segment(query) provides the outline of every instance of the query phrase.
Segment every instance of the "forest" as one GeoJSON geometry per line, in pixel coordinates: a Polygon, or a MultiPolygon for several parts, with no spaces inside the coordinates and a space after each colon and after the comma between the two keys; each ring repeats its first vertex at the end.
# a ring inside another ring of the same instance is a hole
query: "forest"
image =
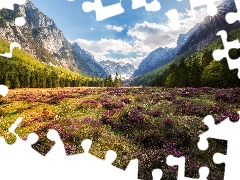
{"type": "MultiPolygon", "coordinates": [[[[0,57],[0,64],[1,68],[0,79],[0,84],[4,84],[11,88],[46,88],[65,87],[69,87],[92,86],[97,87],[100,86],[104,86],[104,80],[101,78],[90,77],[86,75],[82,74],[78,72],[74,72],[63,68],[52,66],[46,63],[42,63],[26,52],[22,50],[15,48],[13,52],[13,58],[9,59],[4,57],[0,57]]],[[[0,39],[0,53],[8,52],[9,44],[4,40],[0,39]]]]}
{"type": "MultiPolygon", "coordinates": [[[[177,57],[164,66],[157,69],[151,72],[135,78],[131,80],[131,85],[159,86],[162,87],[200,87],[205,86],[218,88],[235,87],[240,87],[240,82],[237,76],[237,70],[229,70],[228,65],[226,58],[220,61],[215,61],[212,56],[212,52],[217,49],[223,49],[223,45],[221,40],[219,37],[218,39],[209,44],[209,45],[198,51],[193,53],[191,52],[187,52],[184,54],[177,57]]],[[[234,60],[238,59],[240,56],[240,49],[230,49],[229,54],[230,58],[234,60]]],[[[230,31],[228,40],[231,41],[237,38],[240,39],[240,29],[230,31]]]]}

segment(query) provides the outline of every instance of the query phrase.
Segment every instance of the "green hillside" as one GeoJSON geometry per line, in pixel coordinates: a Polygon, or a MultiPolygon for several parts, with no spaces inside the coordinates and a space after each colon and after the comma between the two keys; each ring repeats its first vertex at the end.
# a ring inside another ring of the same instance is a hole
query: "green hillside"
{"type": "MultiPolygon", "coordinates": [[[[0,65],[1,69],[0,74],[0,84],[4,84],[11,88],[35,88],[66,87],[89,86],[103,86],[103,79],[89,77],[83,74],[82,74],[58,67],[52,66],[48,64],[40,62],[31,55],[24,51],[17,48],[14,48],[13,54],[13,58],[9,59],[10,58],[0,57],[0,65]]],[[[9,52],[9,46],[10,44],[6,41],[0,37],[0,53],[9,52]]]]}
{"type": "MultiPolygon", "coordinates": [[[[237,76],[237,70],[229,70],[226,58],[225,60],[217,61],[213,60],[212,52],[217,49],[223,49],[223,45],[221,40],[219,37],[218,39],[209,44],[209,45],[194,53],[188,52],[177,57],[164,66],[160,67],[153,71],[137,77],[131,80],[131,85],[159,86],[172,87],[199,87],[203,86],[216,87],[235,87],[240,85],[239,80],[237,76]]],[[[228,35],[228,40],[231,41],[237,38],[240,40],[240,29],[236,29],[231,31],[228,35]]],[[[237,59],[240,55],[240,49],[233,49],[229,52],[231,59],[237,59]]]]}

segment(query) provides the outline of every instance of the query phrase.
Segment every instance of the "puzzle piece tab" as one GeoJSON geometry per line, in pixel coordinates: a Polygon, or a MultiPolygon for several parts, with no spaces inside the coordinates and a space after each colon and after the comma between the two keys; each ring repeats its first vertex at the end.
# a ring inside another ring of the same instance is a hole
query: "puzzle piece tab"
{"type": "MultiPolygon", "coordinates": [[[[14,4],[22,5],[26,3],[26,0],[4,0],[6,1],[1,1],[0,6],[0,10],[4,8],[7,9],[14,10],[14,4]]],[[[2,56],[8,58],[12,58],[12,52],[14,47],[16,47],[20,48],[20,44],[16,42],[12,43],[11,42],[10,48],[10,52],[2,54],[0,54],[0,56],[2,56]]],[[[15,25],[18,26],[24,26],[26,23],[26,21],[24,17],[17,17],[15,20],[15,25]]]]}
{"type": "Polygon", "coordinates": [[[4,97],[7,95],[9,90],[7,86],[3,85],[0,85],[0,95],[2,95],[4,97]]]}
{"type": "Polygon", "coordinates": [[[145,1],[147,0],[132,0],[132,9],[137,9],[141,7],[145,7],[146,11],[159,11],[161,8],[161,4],[157,1],[159,0],[154,0],[150,3],[149,4],[145,1]]]}
{"type": "MultiPolygon", "coordinates": [[[[219,49],[214,51],[212,55],[213,55],[213,58],[217,61],[222,60],[220,59],[226,58],[228,63],[229,68],[230,70],[235,69],[236,69],[240,70],[240,58],[234,60],[230,58],[229,53],[230,50],[233,49],[238,49],[240,48],[240,44],[239,40],[235,40],[230,42],[227,41],[227,32],[224,30],[222,30],[217,33],[218,36],[221,36],[224,46],[224,49],[219,49]]],[[[240,79],[240,71],[238,71],[238,76],[240,79]]]]}
{"type": "Polygon", "coordinates": [[[0,54],[0,56],[2,56],[8,58],[12,58],[13,49],[16,47],[19,48],[21,48],[20,44],[16,42],[12,43],[10,45],[10,52],[2,54],[0,54]]]}
{"type": "Polygon", "coordinates": [[[215,6],[214,2],[219,1],[217,0],[200,0],[202,1],[198,0],[190,0],[191,7],[192,11],[192,15],[194,20],[197,19],[196,14],[194,10],[195,8],[205,5],[207,5],[207,13],[211,16],[212,16],[216,15],[218,11],[216,6],[215,6]]]}
{"type": "MultiPolygon", "coordinates": [[[[185,159],[186,158],[182,157],[177,158],[171,155],[167,157],[167,161],[166,159],[168,165],[171,166],[177,165],[178,167],[178,180],[192,180],[192,178],[185,177],[185,159]]],[[[199,170],[200,178],[197,180],[207,180],[208,175],[209,173],[209,169],[206,167],[201,167],[199,170]]]]}
{"type": "Polygon", "coordinates": [[[172,9],[170,10],[166,13],[165,14],[169,19],[170,20],[169,27],[173,30],[178,30],[180,25],[179,16],[178,11],[176,9],[172,9]]]}
{"type": "Polygon", "coordinates": [[[232,24],[237,21],[240,21],[240,1],[239,0],[235,0],[235,4],[238,10],[237,12],[229,12],[228,15],[227,13],[225,18],[226,20],[229,24],[232,24]]]}
{"type": "MultiPolygon", "coordinates": [[[[240,121],[234,123],[229,120],[229,118],[226,119],[219,124],[215,125],[213,117],[209,115],[204,118],[204,122],[209,128],[209,130],[203,133],[199,136],[200,138],[200,142],[199,140],[198,146],[200,149],[205,150],[208,148],[208,138],[214,138],[228,141],[227,155],[223,155],[218,153],[213,156],[214,162],[218,164],[225,162],[225,172],[224,179],[228,180],[233,179],[240,179],[240,175],[238,166],[236,166],[235,162],[240,162],[239,146],[239,142],[238,138],[240,135],[240,121]]],[[[238,113],[240,114],[240,110],[238,113]]]]}
{"type": "Polygon", "coordinates": [[[94,3],[90,2],[85,2],[82,4],[82,8],[84,12],[96,11],[96,19],[97,21],[101,21],[110,17],[118,15],[124,13],[124,10],[121,5],[121,2],[120,2],[116,4],[111,5],[103,7],[101,0],[95,0],[94,3]]]}

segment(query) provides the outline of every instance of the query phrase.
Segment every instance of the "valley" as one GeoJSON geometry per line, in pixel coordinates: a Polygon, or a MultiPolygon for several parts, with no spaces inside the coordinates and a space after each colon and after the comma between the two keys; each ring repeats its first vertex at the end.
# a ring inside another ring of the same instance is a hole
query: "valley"
{"type": "MultiPolygon", "coordinates": [[[[39,141],[32,147],[44,156],[54,144],[45,136],[49,129],[57,130],[64,144],[67,155],[82,153],[81,142],[85,139],[94,140],[90,153],[104,160],[106,150],[115,150],[118,155],[114,165],[125,170],[130,160],[137,158],[139,162],[139,179],[146,180],[152,179],[152,169],[161,168],[163,172],[163,180],[176,180],[178,170],[177,166],[170,167],[166,165],[166,156],[171,155],[178,157],[184,156],[186,160],[186,177],[198,178],[199,167],[206,166],[210,168],[210,173],[208,179],[224,179],[224,165],[213,164],[212,157],[215,152],[226,153],[227,145],[226,141],[210,139],[210,148],[206,151],[200,151],[197,146],[199,135],[208,129],[202,121],[205,116],[212,115],[217,125],[227,118],[234,122],[239,121],[240,97],[240,81],[237,76],[237,70],[230,71],[226,59],[216,62],[211,55],[214,50],[224,48],[221,39],[215,35],[220,29],[224,29],[228,32],[229,40],[240,39],[239,21],[232,25],[228,25],[222,17],[229,11],[236,11],[233,0],[226,0],[219,7],[219,14],[212,18],[206,17],[203,22],[197,24],[185,34],[179,34],[175,48],[160,47],[148,53],[137,66],[134,58],[126,57],[132,53],[127,50],[129,44],[124,44],[124,53],[120,54],[121,49],[107,51],[110,60],[96,58],[98,53],[102,52],[103,41],[110,42],[105,39],[100,42],[92,40],[95,50],[95,54],[81,47],[79,43],[68,40],[52,19],[40,11],[31,1],[27,0],[26,4],[22,6],[15,6],[14,11],[4,9],[0,11],[0,53],[6,53],[9,49],[10,43],[15,41],[21,43],[22,49],[15,48],[11,59],[0,57],[0,83],[9,87],[9,94],[5,97],[0,96],[0,137],[4,137],[9,144],[15,143],[15,137],[7,130],[18,117],[25,118],[15,132],[25,141],[29,133],[34,132],[39,135],[39,141]],[[26,26],[20,27],[13,25],[14,18],[23,15],[27,21],[26,26]],[[113,58],[113,54],[124,60],[121,62],[113,58]]],[[[240,49],[232,49],[229,53],[234,60],[240,57],[240,49]]],[[[106,27],[123,34],[125,26],[121,28],[109,25],[106,27]]],[[[116,40],[114,48],[118,47],[120,40],[116,40]]],[[[112,38],[111,42],[115,42],[112,38]]]]}

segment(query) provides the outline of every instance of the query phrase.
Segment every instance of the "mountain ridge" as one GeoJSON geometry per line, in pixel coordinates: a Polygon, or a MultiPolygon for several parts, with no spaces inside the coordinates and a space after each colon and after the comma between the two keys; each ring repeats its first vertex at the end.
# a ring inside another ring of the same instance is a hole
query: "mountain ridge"
{"type": "Polygon", "coordinates": [[[237,11],[234,0],[226,0],[219,5],[218,8],[219,11],[217,15],[212,17],[208,16],[205,18],[203,22],[197,24],[192,28],[185,34],[180,34],[177,41],[177,46],[174,48],[170,48],[169,47],[170,51],[161,52],[161,47],[160,47],[149,53],[149,54],[140,64],[135,72],[131,78],[134,78],[140,75],[142,75],[152,71],[162,66],[163,66],[176,57],[189,51],[195,52],[201,49],[206,46],[211,42],[218,38],[216,35],[218,31],[224,29],[228,31],[233,28],[237,24],[230,25],[226,22],[224,18],[227,12],[235,12],[237,11]],[[160,57],[159,54],[163,54],[160,57]]]}
{"type": "Polygon", "coordinates": [[[51,64],[55,66],[62,67],[73,71],[80,72],[89,76],[104,77],[106,76],[105,70],[99,65],[92,55],[88,56],[92,60],[88,59],[85,63],[84,58],[80,54],[76,55],[79,51],[75,52],[76,49],[73,49],[74,45],[71,44],[65,37],[63,33],[57,26],[53,20],[43,13],[37,8],[34,5],[30,0],[28,0],[23,6],[14,5],[14,11],[2,10],[1,12],[6,14],[6,17],[4,19],[4,23],[0,25],[0,35],[9,42],[19,42],[24,50],[31,54],[40,61],[51,64]],[[27,22],[23,27],[19,27],[14,25],[14,20],[13,16],[16,17],[21,16],[25,18],[27,22]]]}
{"type": "Polygon", "coordinates": [[[107,61],[100,61],[99,64],[106,69],[106,73],[110,75],[115,75],[117,73],[121,76],[122,80],[125,80],[130,78],[135,70],[134,66],[128,63],[123,65],[122,65],[118,63],[113,62],[109,60],[105,60],[107,61]]]}

